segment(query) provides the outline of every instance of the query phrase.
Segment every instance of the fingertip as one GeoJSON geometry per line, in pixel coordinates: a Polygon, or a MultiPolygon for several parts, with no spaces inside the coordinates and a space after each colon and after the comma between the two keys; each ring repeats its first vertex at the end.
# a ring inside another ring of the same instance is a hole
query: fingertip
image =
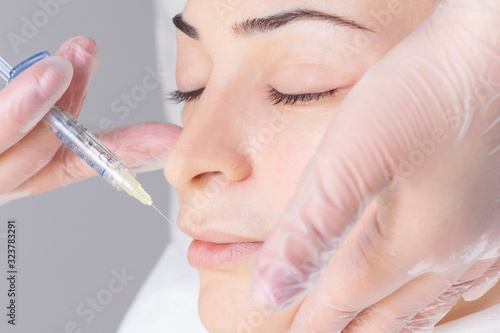
{"type": "Polygon", "coordinates": [[[59,49],[56,54],[57,55],[67,58],[77,66],[82,66],[89,63],[94,62],[99,62],[101,55],[96,43],[92,38],[84,36],[77,36],[66,41],[59,49]]]}
{"type": "Polygon", "coordinates": [[[264,308],[267,311],[276,313],[277,309],[278,309],[278,305],[274,299],[271,289],[268,283],[259,279],[253,279],[252,284],[252,294],[253,302],[257,305],[264,308]]]}
{"type": "Polygon", "coordinates": [[[476,300],[483,296],[485,292],[484,288],[483,288],[479,286],[473,286],[465,292],[462,297],[463,297],[464,301],[469,302],[475,301],[476,300]]]}
{"type": "Polygon", "coordinates": [[[77,45],[83,50],[92,55],[93,55],[100,52],[99,51],[97,47],[97,44],[94,39],[91,38],[86,36],[77,36],[68,40],[62,45],[60,49],[61,51],[69,47],[71,47],[71,45],[77,45]]]}
{"type": "Polygon", "coordinates": [[[252,288],[252,296],[255,303],[265,308],[269,311],[276,312],[282,312],[300,299],[309,286],[302,275],[296,269],[285,263],[275,261],[272,263],[256,264],[251,280],[252,288]]]}
{"type": "Polygon", "coordinates": [[[492,289],[500,280],[500,271],[489,271],[485,274],[475,282],[463,295],[463,299],[468,302],[475,301],[482,297],[492,289]]]}
{"type": "Polygon", "coordinates": [[[161,169],[164,164],[182,129],[176,125],[158,122],[147,122],[113,128],[96,133],[96,136],[107,146],[112,150],[135,172],[146,172],[161,169]]]}
{"type": "MultiPolygon", "coordinates": [[[[57,56],[53,56],[45,59],[34,65],[35,76],[33,82],[37,92],[41,95],[43,99],[57,100],[62,96],[70,84],[73,74],[73,68],[70,62],[65,58],[57,56]]],[[[54,104],[56,103],[52,102],[50,103],[54,104]]]]}

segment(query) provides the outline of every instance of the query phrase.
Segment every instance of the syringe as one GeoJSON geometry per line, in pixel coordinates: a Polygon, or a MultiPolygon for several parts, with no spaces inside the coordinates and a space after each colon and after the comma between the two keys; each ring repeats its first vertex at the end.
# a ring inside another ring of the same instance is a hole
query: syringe
{"type": "MultiPolygon", "coordinates": [[[[166,219],[171,223],[171,221],[154,206],[151,196],[143,189],[141,184],[135,178],[135,174],[126,166],[122,160],[103,144],[90,132],[84,127],[71,115],[58,105],[56,104],[46,115],[42,120],[52,132],[68,147],[74,152],[117,190],[123,190],[144,204],[152,207],[166,219]]],[[[0,77],[5,80],[7,84],[25,70],[37,62],[49,56],[49,52],[41,52],[26,60],[13,68],[5,61],[0,56],[0,77]]]]}

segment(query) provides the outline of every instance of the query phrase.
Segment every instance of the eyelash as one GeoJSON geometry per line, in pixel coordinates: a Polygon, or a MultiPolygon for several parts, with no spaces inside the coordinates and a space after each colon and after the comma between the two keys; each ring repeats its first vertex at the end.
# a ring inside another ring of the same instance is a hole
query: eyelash
{"type": "Polygon", "coordinates": [[[318,101],[322,99],[335,96],[338,93],[339,89],[335,89],[330,91],[319,93],[313,93],[293,95],[291,94],[284,94],[271,87],[268,92],[268,96],[271,102],[275,105],[293,105],[299,103],[304,103],[304,104],[309,102],[318,101]]]}
{"type": "Polygon", "coordinates": [[[182,92],[178,90],[171,92],[168,97],[168,101],[173,102],[171,103],[179,104],[183,102],[189,102],[194,101],[200,97],[204,91],[205,88],[203,88],[195,91],[189,92],[182,92]]]}
{"type": "MultiPolygon", "coordinates": [[[[318,101],[325,98],[334,97],[338,93],[339,89],[335,89],[330,91],[319,93],[314,93],[294,95],[281,93],[274,88],[270,87],[268,91],[268,97],[271,102],[275,105],[294,105],[298,103],[306,103],[314,101],[318,101]]],[[[197,100],[203,93],[205,88],[190,92],[182,92],[178,90],[170,93],[168,99],[171,103],[179,104],[183,102],[191,102],[197,100]]]]}

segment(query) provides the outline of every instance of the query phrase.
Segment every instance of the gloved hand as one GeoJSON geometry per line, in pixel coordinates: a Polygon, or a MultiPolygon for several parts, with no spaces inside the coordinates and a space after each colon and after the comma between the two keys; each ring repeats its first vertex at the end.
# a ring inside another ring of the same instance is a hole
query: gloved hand
{"type": "MultiPolygon", "coordinates": [[[[100,60],[100,54],[92,38],[79,37],[67,41],[59,50],[56,55],[40,61],[24,72],[0,91],[0,205],[22,197],[44,192],[97,174],[75,154],[64,146],[58,138],[39,122],[56,102],[74,116],[78,116],[90,84],[97,71],[100,60]]],[[[182,130],[174,125],[158,123],[143,123],[105,131],[97,135],[102,141],[136,172],[153,170],[162,168],[167,155],[182,130]]]]}
{"type": "Polygon", "coordinates": [[[252,285],[256,302],[280,311],[305,296],[293,322],[292,332],[427,332],[446,314],[462,295],[468,300],[476,299],[499,280],[500,264],[500,0],[448,0],[441,3],[434,14],[415,32],[395,48],[363,77],[336,112],[323,140],[309,165],[285,213],[279,218],[275,229],[263,246],[254,267],[252,285]]]}

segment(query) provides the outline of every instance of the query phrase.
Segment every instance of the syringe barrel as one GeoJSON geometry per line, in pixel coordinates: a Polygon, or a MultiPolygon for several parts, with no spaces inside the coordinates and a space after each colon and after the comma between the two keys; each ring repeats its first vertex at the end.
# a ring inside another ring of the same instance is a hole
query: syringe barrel
{"type": "Polygon", "coordinates": [[[47,114],[44,118],[45,123],[48,127],[66,146],[72,150],[93,169],[101,176],[118,190],[122,190],[121,183],[118,178],[123,177],[124,179],[130,177],[135,177],[135,174],[128,169],[121,159],[106,147],[90,132],[84,127],[71,115],[58,105],[55,105],[47,114]]]}

